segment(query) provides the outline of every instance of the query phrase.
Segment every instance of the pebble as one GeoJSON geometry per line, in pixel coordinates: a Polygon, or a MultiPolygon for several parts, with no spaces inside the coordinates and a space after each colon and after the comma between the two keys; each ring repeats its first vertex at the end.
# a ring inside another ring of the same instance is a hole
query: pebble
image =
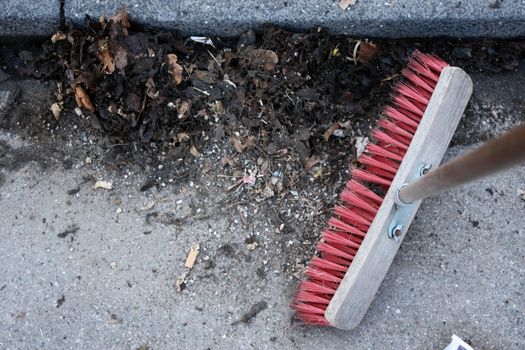
{"type": "Polygon", "coordinates": [[[121,208],[117,208],[116,212],[117,214],[121,214],[123,210],[121,208]]]}

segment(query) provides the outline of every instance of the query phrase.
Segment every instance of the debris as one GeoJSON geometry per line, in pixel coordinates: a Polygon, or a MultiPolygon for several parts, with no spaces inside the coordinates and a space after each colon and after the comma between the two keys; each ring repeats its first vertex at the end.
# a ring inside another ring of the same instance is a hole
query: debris
{"type": "Polygon", "coordinates": [[[367,64],[374,60],[378,56],[379,52],[377,45],[367,41],[361,41],[359,40],[354,47],[353,54],[353,59],[354,63],[361,62],[359,63],[367,64]]]}
{"type": "Polygon", "coordinates": [[[110,318],[107,322],[109,324],[118,324],[122,323],[122,320],[118,319],[116,315],[111,313],[110,318]]]}
{"type": "Polygon", "coordinates": [[[167,57],[168,63],[171,67],[172,68],[171,73],[175,81],[176,85],[179,85],[182,81],[182,77],[183,67],[179,64],[177,62],[177,55],[173,54],[168,54],[167,57]]]}
{"type": "Polygon", "coordinates": [[[117,208],[116,211],[117,214],[121,214],[123,212],[122,208],[117,208]]]}
{"type": "Polygon", "coordinates": [[[63,32],[59,31],[52,35],[51,40],[52,43],[56,43],[57,41],[61,41],[66,39],[67,37],[63,32]]]}
{"type": "Polygon", "coordinates": [[[117,195],[113,201],[114,205],[119,206],[122,204],[122,201],[119,195],[117,195]]]}
{"type": "Polygon", "coordinates": [[[330,137],[335,131],[341,127],[341,125],[337,122],[335,122],[324,132],[323,137],[325,141],[328,141],[330,137]]]}
{"type": "Polygon", "coordinates": [[[62,238],[66,238],[69,234],[73,234],[77,232],[79,230],[79,226],[74,224],[70,225],[69,225],[64,231],[57,234],[57,237],[62,238]]]}
{"type": "Polygon", "coordinates": [[[178,107],[177,105],[178,119],[185,119],[186,117],[186,115],[190,107],[190,105],[187,101],[183,101],[178,107]]]}
{"type": "Polygon", "coordinates": [[[519,189],[517,189],[517,195],[521,197],[522,200],[525,200],[525,190],[519,189]]]}
{"type": "Polygon", "coordinates": [[[111,266],[112,269],[116,269],[117,265],[117,263],[115,262],[111,262],[110,266],[111,266]]]}
{"type": "Polygon", "coordinates": [[[252,175],[247,175],[242,178],[242,183],[247,184],[245,185],[251,186],[255,185],[256,181],[256,177],[252,175]]]}
{"type": "Polygon", "coordinates": [[[242,142],[239,136],[235,135],[230,138],[230,140],[234,146],[235,150],[239,153],[243,153],[246,149],[253,147],[255,143],[255,138],[252,136],[248,136],[245,140],[245,142],[242,142]]]}
{"type": "Polygon", "coordinates": [[[107,181],[103,181],[99,180],[98,182],[97,180],[94,186],[95,189],[98,188],[106,189],[111,190],[112,188],[112,182],[107,181]]]}
{"type": "Polygon", "coordinates": [[[53,115],[57,122],[60,121],[61,111],[62,113],[63,107],[63,103],[61,102],[56,102],[51,105],[51,108],[50,108],[53,114],[53,115]]]}
{"type": "Polygon", "coordinates": [[[92,163],[92,159],[90,157],[86,157],[85,162],[87,164],[91,164],[92,163]]]}
{"type": "Polygon", "coordinates": [[[191,36],[190,39],[190,40],[203,44],[211,46],[214,48],[215,48],[215,46],[213,42],[210,38],[206,37],[195,36],[191,36]]]}
{"type": "Polygon", "coordinates": [[[57,300],[57,304],[56,308],[59,308],[65,301],[65,296],[63,295],[57,300]]]}
{"type": "Polygon", "coordinates": [[[339,6],[342,10],[346,10],[349,6],[353,5],[358,1],[356,0],[341,0],[339,4],[339,6]]]}
{"type": "Polygon", "coordinates": [[[252,242],[254,243],[250,243],[246,245],[246,248],[250,251],[251,251],[255,250],[258,245],[258,243],[256,242],[252,242]]]}
{"type": "Polygon", "coordinates": [[[194,244],[196,245],[192,245],[189,252],[185,263],[185,267],[189,268],[189,269],[193,268],[194,265],[197,257],[199,253],[199,248],[200,250],[199,244],[194,244]]]}
{"type": "Polygon", "coordinates": [[[191,145],[190,149],[190,153],[195,157],[196,157],[196,158],[200,156],[202,154],[200,154],[195,146],[196,145],[191,145]]]}
{"type": "Polygon", "coordinates": [[[260,301],[251,306],[250,310],[244,314],[242,316],[239,320],[232,323],[232,325],[236,325],[242,322],[243,323],[249,323],[253,318],[257,316],[257,314],[266,309],[268,305],[266,301],[260,301]]]}
{"type": "Polygon", "coordinates": [[[186,270],[177,278],[176,283],[176,288],[177,292],[181,292],[184,290],[185,286],[185,280],[189,272],[190,271],[186,270]]]}
{"type": "Polygon", "coordinates": [[[267,199],[271,198],[275,196],[275,193],[271,186],[266,186],[263,192],[263,197],[267,199]]]}
{"type": "Polygon", "coordinates": [[[136,210],[139,212],[147,211],[148,210],[152,209],[155,205],[155,201],[152,200],[145,202],[144,206],[136,210]]]}
{"type": "Polygon", "coordinates": [[[112,53],[109,48],[108,42],[104,39],[99,39],[97,43],[98,45],[97,57],[102,65],[101,71],[107,74],[113,74],[116,68],[112,53]]]}
{"type": "Polygon", "coordinates": [[[313,156],[308,157],[305,162],[304,165],[305,170],[308,171],[321,161],[321,158],[315,155],[311,155],[313,156]]]}
{"type": "Polygon", "coordinates": [[[356,137],[355,139],[356,143],[355,145],[356,149],[356,153],[357,157],[360,157],[363,153],[368,143],[368,137],[356,137]]]}
{"type": "Polygon", "coordinates": [[[126,8],[121,8],[123,9],[118,10],[117,14],[113,16],[109,17],[109,21],[113,22],[115,24],[120,24],[122,30],[124,35],[127,36],[128,34],[128,29],[130,28],[130,24],[128,14],[126,8]]]}
{"type": "Polygon", "coordinates": [[[272,71],[275,67],[279,60],[277,55],[274,51],[270,50],[260,49],[252,49],[254,50],[249,50],[246,54],[247,59],[249,60],[249,64],[252,69],[262,68],[268,71],[272,71]]]}
{"type": "Polygon", "coordinates": [[[84,88],[79,85],[75,85],[75,99],[77,104],[79,108],[84,108],[90,112],[94,112],[94,107],[87,93],[84,89],[84,88]]]}

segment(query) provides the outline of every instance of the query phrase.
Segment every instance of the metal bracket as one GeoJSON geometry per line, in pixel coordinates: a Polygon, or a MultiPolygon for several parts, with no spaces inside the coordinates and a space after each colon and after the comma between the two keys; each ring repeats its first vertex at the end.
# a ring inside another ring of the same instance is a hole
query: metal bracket
{"type": "MultiPolygon", "coordinates": [[[[399,191],[408,184],[404,184],[397,190],[395,199],[396,207],[395,212],[392,218],[392,220],[388,228],[388,237],[395,240],[396,242],[400,242],[400,237],[403,231],[403,228],[409,224],[409,218],[414,209],[415,203],[404,203],[399,197],[399,191]]],[[[432,166],[423,163],[419,166],[414,174],[410,180],[413,181],[424,175],[432,166]]]]}

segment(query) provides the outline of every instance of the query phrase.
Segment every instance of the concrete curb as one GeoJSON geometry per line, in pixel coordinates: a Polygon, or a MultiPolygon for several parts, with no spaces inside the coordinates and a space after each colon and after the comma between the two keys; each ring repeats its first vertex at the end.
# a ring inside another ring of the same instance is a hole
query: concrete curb
{"type": "MultiPolygon", "coordinates": [[[[235,36],[251,28],[258,29],[266,22],[296,30],[303,30],[320,26],[328,28],[332,33],[363,37],[384,37],[388,38],[449,36],[454,37],[481,37],[508,38],[525,36],[525,0],[481,0],[434,2],[425,0],[398,1],[394,0],[359,0],[345,11],[338,7],[339,0],[279,0],[264,2],[253,0],[223,0],[214,2],[199,0],[181,0],[170,2],[159,0],[142,1],[138,0],[64,0],[64,20],[81,25],[86,15],[96,18],[102,15],[113,15],[118,8],[126,7],[132,19],[147,26],[179,31],[186,35],[212,35],[235,36]]],[[[44,5],[28,1],[7,0],[6,11],[0,12],[0,36],[11,35],[50,35],[58,26],[60,15],[60,0],[45,0],[44,5]]]]}

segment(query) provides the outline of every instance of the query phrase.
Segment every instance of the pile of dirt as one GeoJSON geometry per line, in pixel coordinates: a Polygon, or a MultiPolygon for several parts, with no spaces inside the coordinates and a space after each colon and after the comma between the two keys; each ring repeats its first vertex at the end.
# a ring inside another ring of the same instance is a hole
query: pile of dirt
{"type": "MultiPolygon", "coordinates": [[[[85,26],[57,33],[43,45],[6,50],[0,54],[0,62],[5,72],[21,79],[28,77],[55,82],[53,102],[31,118],[19,118],[18,126],[35,131],[43,127],[41,111],[51,133],[69,123],[77,125],[84,144],[94,142],[105,150],[105,159],[118,167],[133,163],[151,172],[151,180],[141,186],[142,191],[159,184],[159,160],[165,165],[161,177],[190,181],[210,171],[227,179],[232,203],[265,204],[269,217],[281,231],[297,237],[306,244],[296,249],[311,250],[326,216],[347,176],[348,165],[355,161],[357,139],[369,135],[408,56],[413,49],[436,53],[451,63],[472,71],[490,71],[513,70],[524,57],[525,42],[435,40],[431,41],[376,41],[372,43],[347,37],[331,36],[320,28],[301,34],[269,27],[259,34],[250,31],[235,39],[193,37],[185,39],[175,33],[149,30],[133,24],[123,10],[114,16],[86,21],[85,26]],[[207,154],[219,154],[218,159],[206,158],[207,154]],[[217,146],[221,152],[211,152],[217,146]]],[[[290,247],[290,257],[300,256],[290,247]]]]}

